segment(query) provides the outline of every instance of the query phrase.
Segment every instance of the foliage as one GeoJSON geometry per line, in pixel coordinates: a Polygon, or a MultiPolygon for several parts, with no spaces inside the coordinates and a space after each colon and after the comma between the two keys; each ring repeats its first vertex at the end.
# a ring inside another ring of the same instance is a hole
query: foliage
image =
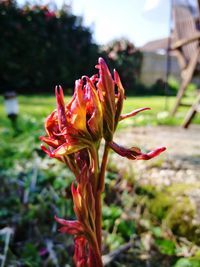
{"type": "Polygon", "coordinates": [[[0,70],[1,92],[5,90],[16,90],[22,93],[45,92],[52,89],[57,83],[61,84],[66,88],[72,88],[76,79],[82,75],[85,71],[90,74],[95,63],[98,53],[98,49],[97,45],[93,43],[90,29],[83,26],[82,18],[71,14],[70,9],[63,6],[61,10],[54,11],[47,6],[32,6],[27,4],[20,8],[14,0],[7,0],[5,1],[0,1],[0,41],[1,45],[0,62],[0,70]]]}
{"type": "Polygon", "coordinates": [[[103,57],[107,58],[108,64],[111,68],[116,68],[119,73],[127,95],[134,95],[138,93],[136,89],[139,89],[137,85],[141,69],[142,63],[142,53],[138,50],[135,47],[131,42],[125,39],[120,39],[122,40],[116,40],[103,47],[102,46],[102,51],[103,57]]]}
{"type": "Polygon", "coordinates": [[[173,266],[176,267],[200,267],[200,259],[196,258],[197,259],[193,258],[185,259],[186,258],[181,258],[181,259],[177,261],[177,263],[173,266]]]}
{"type": "Polygon", "coordinates": [[[192,192],[195,188],[199,188],[200,184],[188,185],[179,184],[175,184],[166,188],[166,189],[159,192],[154,191],[154,197],[148,201],[147,206],[151,213],[151,214],[155,216],[157,220],[159,220],[177,236],[183,236],[199,245],[200,236],[199,233],[199,226],[198,222],[195,222],[195,215],[197,212],[195,205],[192,202],[189,197],[189,192],[192,192]]]}

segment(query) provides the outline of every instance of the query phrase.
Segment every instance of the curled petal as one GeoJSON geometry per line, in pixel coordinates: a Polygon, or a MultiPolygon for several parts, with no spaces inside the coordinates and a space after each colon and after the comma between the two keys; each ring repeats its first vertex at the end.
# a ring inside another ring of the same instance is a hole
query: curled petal
{"type": "Polygon", "coordinates": [[[54,152],[49,148],[48,150],[44,145],[41,144],[41,149],[51,158],[55,158],[62,162],[63,162],[63,158],[59,156],[55,156],[54,152]]]}
{"type": "Polygon", "coordinates": [[[114,82],[112,78],[111,74],[103,58],[99,58],[98,62],[99,64],[95,67],[99,69],[99,73],[100,75],[97,86],[100,90],[101,91],[103,96],[107,103],[105,104],[109,104],[109,108],[113,111],[114,114],[115,102],[115,97],[114,86],[114,82]]]}
{"type": "Polygon", "coordinates": [[[56,149],[53,152],[53,153],[55,157],[59,156],[63,156],[71,154],[76,152],[88,146],[84,143],[75,139],[69,139],[71,140],[66,140],[67,142],[60,146],[56,149]]]}
{"type": "Polygon", "coordinates": [[[103,132],[105,140],[110,141],[112,140],[115,124],[115,108],[116,110],[115,101],[115,93],[114,86],[115,84],[113,80],[110,72],[103,58],[99,58],[98,65],[96,66],[99,70],[99,79],[97,85],[99,96],[101,100],[102,104],[103,112],[103,132]]]}
{"type": "Polygon", "coordinates": [[[56,221],[57,222],[63,226],[59,229],[60,232],[74,235],[81,235],[85,232],[84,231],[82,224],[78,221],[74,221],[66,220],[59,218],[56,216],[54,218],[56,221]]]}
{"type": "Polygon", "coordinates": [[[71,190],[74,204],[74,211],[76,215],[78,220],[83,223],[87,222],[88,217],[87,206],[86,208],[85,198],[84,200],[83,196],[80,184],[79,183],[76,189],[73,182],[72,184],[71,186],[71,190]]]}
{"type": "Polygon", "coordinates": [[[96,74],[91,77],[90,78],[90,79],[93,83],[94,85],[97,81],[98,83],[98,75],[96,74]]]}
{"type": "Polygon", "coordinates": [[[81,210],[82,206],[82,196],[80,190],[80,184],[78,184],[77,188],[75,188],[74,183],[72,183],[71,188],[72,195],[74,204],[74,206],[80,210],[81,210]]]}
{"type": "Polygon", "coordinates": [[[123,114],[120,116],[120,121],[130,117],[132,117],[139,113],[140,112],[147,110],[150,110],[150,108],[146,107],[145,108],[141,108],[134,110],[129,113],[123,114]]]}
{"type": "Polygon", "coordinates": [[[66,127],[66,122],[67,124],[65,109],[64,96],[63,91],[61,86],[56,86],[55,91],[57,103],[58,120],[58,123],[60,131],[65,127],[66,127]]]}
{"type": "Polygon", "coordinates": [[[54,148],[57,148],[60,144],[59,140],[55,139],[56,138],[48,137],[40,136],[39,139],[44,142],[48,145],[54,148]]]}
{"type": "Polygon", "coordinates": [[[53,158],[54,156],[53,152],[45,147],[45,146],[41,144],[41,146],[40,146],[43,151],[50,157],[53,158]]]}
{"type": "Polygon", "coordinates": [[[162,147],[158,148],[146,154],[142,154],[137,156],[137,160],[148,160],[157,156],[162,153],[162,152],[166,150],[166,147],[162,147]]]}
{"type": "Polygon", "coordinates": [[[83,80],[81,79],[75,81],[75,89],[74,93],[73,98],[67,106],[68,114],[68,119],[75,130],[80,131],[84,131],[82,132],[87,133],[86,122],[86,101],[84,93],[82,88],[83,86],[83,80]]]}
{"type": "Polygon", "coordinates": [[[55,131],[56,132],[59,132],[58,121],[57,111],[56,110],[54,111],[46,118],[45,123],[45,128],[46,132],[48,135],[49,136],[54,136],[55,131]]]}
{"type": "Polygon", "coordinates": [[[146,154],[142,153],[140,149],[136,147],[133,147],[129,149],[123,147],[113,142],[110,142],[109,145],[114,151],[123,157],[125,157],[132,160],[148,160],[157,156],[161,153],[167,149],[165,147],[161,147],[154,150],[146,154]]]}
{"type": "Polygon", "coordinates": [[[87,98],[86,109],[87,123],[88,129],[93,138],[93,139],[97,139],[97,140],[102,137],[103,121],[103,119],[102,106],[95,88],[94,84],[90,78],[86,76],[83,76],[82,79],[86,79],[86,84],[84,88],[85,89],[84,91],[87,98]]]}
{"type": "Polygon", "coordinates": [[[114,69],[114,80],[116,84],[118,87],[118,88],[123,89],[123,93],[124,91],[124,89],[122,84],[121,81],[120,77],[117,71],[114,69]]]}
{"type": "Polygon", "coordinates": [[[125,98],[124,91],[124,89],[121,82],[119,75],[115,69],[114,72],[114,79],[116,86],[117,84],[118,92],[116,105],[115,120],[115,129],[117,125],[120,118],[120,115],[122,111],[124,98],[125,98]]]}

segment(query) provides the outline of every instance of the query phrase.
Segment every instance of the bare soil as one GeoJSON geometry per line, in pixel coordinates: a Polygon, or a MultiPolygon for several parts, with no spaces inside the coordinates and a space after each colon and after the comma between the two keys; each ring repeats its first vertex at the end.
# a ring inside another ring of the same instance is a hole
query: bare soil
{"type": "MultiPolygon", "coordinates": [[[[148,151],[157,147],[165,146],[167,149],[163,154],[156,158],[147,162],[142,161],[132,162],[128,162],[136,172],[136,180],[140,179],[144,183],[150,183],[170,185],[170,184],[179,182],[190,183],[200,182],[200,125],[191,125],[189,129],[184,129],[177,126],[163,126],[151,127],[153,126],[145,127],[131,128],[120,131],[116,134],[115,139],[119,144],[127,147],[136,146],[140,148],[144,151],[148,151]]],[[[127,160],[122,160],[118,158],[117,164],[127,164],[127,160]]],[[[113,155],[115,159],[117,157],[113,155]]]]}
{"type": "MultiPolygon", "coordinates": [[[[128,180],[122,178],[119,183],[120,191],[129,190],[129,195],[134,193],[128,188],[130,179],[133,179],[135,186],[152,186],[161,192],[168,192],[174,200],[174,206],[176,206],[176,202],[180,203],[186,196],[190,200],[191,206],[195,213],[192,217],[185,221],[185,213],[181,211],[179,215],[184,217],[180,219],[181,222],[199,226],[200,216],[200,125],[191,125],[189,129],[186,130],[177,126],[160,126],[154,127],[150,126],[146,127],[133,127],[119,131],[116,134],[114,140],[119,144],[129,148],[133,146],[139,147],[143,152],[147,152],[158,147],[164,146],[168,149],[157,157],[148,161],[132,161],[121,157],[115,153],[112,153],[109,162],[117,171],[120,177],[126,178],[127,176],[128,180]],[[171,191],[166,189],[172,189],[171,191]]],[[[162,266],[166,267],[173,266],[175,261],[174,257],[165,256],[156,252],[150,248],[149,257],[146,261],[138,261],[133,263],[133,252],[129,251],[129,252],[120,254],[119,259],[124,258],[125,265],[109,265],[112,266],[149,266],[153,267],[162,266]]],[[[176,215],[173,220],[177,220],[176,215]]]]}

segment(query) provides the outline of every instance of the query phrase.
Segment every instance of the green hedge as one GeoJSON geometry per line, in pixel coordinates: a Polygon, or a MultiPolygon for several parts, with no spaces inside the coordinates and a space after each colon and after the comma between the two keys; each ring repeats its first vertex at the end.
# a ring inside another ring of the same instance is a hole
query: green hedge
{"type": "Polygon", "coordinates": [[[1,46],[0,59],[0,88],[1,92],[12,89],[22,93],[34,93],[50,91],[51,92],[56,84],[60,84],[66,88],[73,88],[74,84],[74,80],[78,78],[85,73],[89,74],[92,73],[98,56],[98,46],[92,42],[92,34],[89,28],[84,27],[82,23],[82,18],[71,14],[70,10],[66,8],[57,11],[53,11],[47,6],[34,6],[26,5],[21,7],[17,6],[16,2],[12,0],[0,1],[0,42],[1,46]]]}

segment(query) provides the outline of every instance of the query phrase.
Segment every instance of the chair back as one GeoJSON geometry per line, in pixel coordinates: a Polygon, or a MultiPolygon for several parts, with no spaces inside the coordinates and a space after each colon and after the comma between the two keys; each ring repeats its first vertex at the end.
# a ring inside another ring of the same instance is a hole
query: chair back
{"type": "MultiPolygon", "coordinates": [[[[189,10],[185,7],[181,6],[176,6],[173,8],[174,24],[174,37],[176,41],[183,39],[188,39],[194,36],[198,32],[196,28],[195,22],[193,17],[189,10]]],[[[183,46],[182,51],[186,61],[189,61],[198,48],[199,46],[199,41],[195,41],[183,46]]]]}

